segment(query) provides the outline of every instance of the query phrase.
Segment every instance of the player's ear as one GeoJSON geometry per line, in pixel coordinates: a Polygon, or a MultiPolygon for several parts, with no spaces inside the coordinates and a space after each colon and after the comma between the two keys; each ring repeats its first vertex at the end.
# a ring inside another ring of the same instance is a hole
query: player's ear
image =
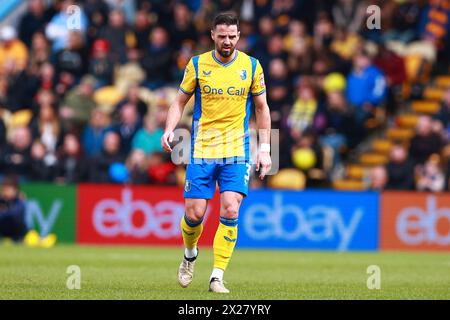
{"type": "Polygon", "coordinates": [[[214,42],[214,29],[211,29],[211,37],[214,42]]]}

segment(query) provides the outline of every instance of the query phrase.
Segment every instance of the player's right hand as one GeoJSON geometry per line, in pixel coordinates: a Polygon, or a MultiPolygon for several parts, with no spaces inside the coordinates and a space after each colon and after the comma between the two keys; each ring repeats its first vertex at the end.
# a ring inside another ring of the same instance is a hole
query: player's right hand
{"type": "Polygon", "coordinates": [[[166,152],[172,152],[172,149],[170,145],[172,142],[174,137],[174,133],[172,131],[170,132],[165,132],[162,137],[161,140],[161,145],[166,152]]]}

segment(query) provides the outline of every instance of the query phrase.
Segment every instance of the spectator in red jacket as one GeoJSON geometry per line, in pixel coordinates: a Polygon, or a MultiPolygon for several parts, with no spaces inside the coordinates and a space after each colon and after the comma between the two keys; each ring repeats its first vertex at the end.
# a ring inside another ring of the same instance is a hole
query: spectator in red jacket
{"type": "Polygon", "coordinates": [[[401,93],[403,83],[406,81],[406,72],[404,59],[391,50],[388,49],[384,46],[380,46],[378,56],[374,59],[374,64],[380,68],[384,73],[387,85],[387,98],[386,109],[389,114],[394,114],[396,111],[397,103],[398,99],[396,99],[401,93]]]}

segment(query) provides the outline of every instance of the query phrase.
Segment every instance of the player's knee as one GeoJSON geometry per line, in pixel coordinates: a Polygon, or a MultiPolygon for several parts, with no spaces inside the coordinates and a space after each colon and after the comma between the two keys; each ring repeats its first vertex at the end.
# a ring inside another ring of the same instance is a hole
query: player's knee
{"type": "Polygon", "coordinates": [[[202,208],[199,206],[191,205],[193,206],[187,206],[186,209],[185,213],[187,218],[191,221],[194,222],[200,222],[203,216],[203,208],[202,208]]]}
{"type": "Polygon", "coordinates": [[[239,204],[238,204],[231,203],[224,206],[223,211],[220,215],[228,219],[237,219],[238,217],[239,204]]]}

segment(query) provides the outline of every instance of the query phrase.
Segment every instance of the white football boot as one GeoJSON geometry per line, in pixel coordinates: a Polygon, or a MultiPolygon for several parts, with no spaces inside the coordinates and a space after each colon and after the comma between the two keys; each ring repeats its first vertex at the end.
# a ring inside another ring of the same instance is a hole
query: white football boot
{"type": "Polygon", "coordinates": [[[224,284],[223,280],[219,280],[218,278],[212,278],[210,281],[209,287],[209,291],[211,292],[218,293],[230,293],[230,292],[224,285],[224,284]]]}
{"type": "Polygon", "coordinates": [[[181,287],[185,288],[189,286],[193,279],[194,273],[194,269],[197,256],[193,259],[188,259],[184,257],[179,267],[178,272],[178,281],[181,286],[181,287]]]}

